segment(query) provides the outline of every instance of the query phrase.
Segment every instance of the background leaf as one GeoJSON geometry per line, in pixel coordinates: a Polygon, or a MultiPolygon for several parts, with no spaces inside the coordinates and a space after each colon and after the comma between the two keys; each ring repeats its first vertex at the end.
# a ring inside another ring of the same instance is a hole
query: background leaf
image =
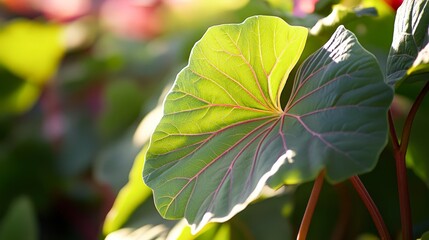
{"type": "MultiPolygon", "coordinates": [[[[427,50],[423,52],[422,51],[428,43],[429,11],[429,2],[425,0],[405,0],[399,8],[397,14],[395,21],[395,26],[392,44],[387,63],[387,82],[391,85],[395,85],[400,81],[413,75],[414,71],[413,70],[409,71],[410,68],[417,68],[416,64],[420,66],[420,61],[414,64],[417,57],[421,54],[426,55],[426,65],[427,63],[427,50]]],[[[424,72],[429,72],[429,70],[426,66],[424,72]]],[[[423,71],[420,69],[419,74],[423,71]]],[[[422,80],[419,77],[418,80],[422,80]]]]}
{"type": "Polygon", "coordinates": [[[63,29],[59,25],[53,24],[47,24],[24,20],[17,20],[4,26],[0,30],[0,63],[17,75],[37,85],[41,85],[51,78],[57,69],[59,62],[64,53],[65,49],[64,43],[61,38],[63,29]]]}
{"type": "MultiPolygon", "coordinates": [[[[116,145],[108,149],[100,157],[95,173],[99,179],[105,182],[109,182],[115,189],[120,186],[121,188],[112,208],[107,215],[103,228],[103,233],[106,235],[115,232],[112,236],[121,235],[128,236],[132,235],[130,230],[123,230],[125,223],[129,224],[129,219],[133,213],[144,205],[148,205],[147,200],[152,194],[151,189],[145,185],[141,178],[141,171],[144,167],[145,157],[148,147],[147,143],[156,126],[162,116],[161,107],[161,101],[157,106],[142,120],[132,138],[127,135],[116,145]],[[138,154],[134,159],[134,162],[129,174],[128,181],[124,186],[122,183],[121,172],[128,167],[122,166],[127,164],[125,156],[129,159],[138,154]],[[138,153],[138,150],[141,146],[145,147],[138,153]],[[120,162],[115,161],[123,156],[120,162]]],[[[148,226],[140,226],[146,229],[148,226]]],[[[160,96],[165,97],[165,93],[160,96]]],[[[139,235],[142,231],[136,235],[139,235]]]]}
{"type": "Polygon", "coordinates": [[[145,147],[142,152],[138,155],[130,172],[129,181],[120,191],[111,210],[109,212],[106,217],[103,228],[103,233],[107,235],[119,229],[124,225],[139,206],[146,202],[146,201],[152,194],[151,190],[142,182],[141,177],[141,169],[143,169],[144,163],[144,157],[146,153],[147,147],[145,147]]]}
{"type": "Polygon", "coordinates": [[[429,231],[425,232],[421,237],[421,240],[428,240],[429,238],[429,231]]]}
{"type": "Polygon", "coordinates": [[[110,139],[116,137],[126,130],[135,120],[139,115],[143,101],[142,94],[137,85],[131,81],[121,79],[110,83],[106,88],[104,92],[104,99],[105,105],[99,121],[100,131],[105,138],[110,139]]]}
{"type": "Polygon", "coordinates": [[[329,15],[324,18],[320,19],[310,30],[310,34],[315,35],[329,34],[330,35],[336,30],[338,26],[358,19],[365,16],[377,16],[377,11],[375,8],[351,9],[346,7],[342,5],[336,5],[332,7],[332,11],[329,15]]]}
{"type": "Polygon", "coordinates": [[[279,115],[282,111],[279,105],[279,97],[288,75],[297,61],[304,46],[307,33],[307,29],[300,27],[291,27],[279,18],[261,16],[249,18],[241,25],[225,25],[210,28],[204,36],[193,48],[189,64],[178,76],[174,86],[165,101],[163,118],[153,134],[145,165],[144,176],[146,184],[154,189],[156,207],[165,218],[179,218],[184,216],[192,226],[194,231],[200,229],[209,221],[226,221],[257,197],[266,180],[286,158],[277,159],[284,154],[282,145],[271,145],[282,150],[274,150],[262,143],[270,140],[270,135],[278,130],[279,115]],[[279,154],[273,156],[272,151],[279,154]]]}
{"type": "MultiPolygon", "coordinates": [[[[126,220],[125,222],[121,222],[121,228],[114,231],[110,233],[106,236],[106,240],[114,240],[118,239],[125,240],[131,240],[144,239],[153,240],[166,239],[169,232],[173,227],[176,223],[176,221],[168,221],[162,218],[156,210],[154,206],[152,201],[144,201],[131,212],[126,210],[118,214],[123,216],[126,211],[128,214],[125,219],[120,220],[126,220]]],[[[130,194],[139,194],[137,193],[133,193],[130,191],[127,192],[130,194]]],[[[116,210],[124,210],[122,209],[116,208],[117,204],[115,207],[116,210]]],[[[133,195],[128,195],[128,197],[133,197],[133,195]]],[[[120,202],[125,203],[121,199],[120,202]]]]}
{"type": "Polygon", "coordinates": [[[27,197],[20,197],[13,202],[11,207],[8,212],[5,216],[0,223],[0,239],[28,240],[34,240],[38,239],[38,232],[36,218],[32,203],[27,197]]]}
{"type": "Polygon", "coordinates": [[[0,114],[3,115],[13,113],[20,113],[24,112],[30,108],[35,102],[38,98],[41,92],[40,88],[36,85],[26,81],[0,65],[0,114]]]}
{"type": "Polygon", "coordinates": [[[53,75],[57,69],[61,59],[65,51],[64,40],[60,38],[64,35],[62,27],[56,24],[48,24],[25,20],[22,19],[13,21],[0,27],[0,76],[1,80],[0,87],[2,88],[1,93],[0,113],[23,113],[33,106],[41,94],[41,88],[53,75]]]}

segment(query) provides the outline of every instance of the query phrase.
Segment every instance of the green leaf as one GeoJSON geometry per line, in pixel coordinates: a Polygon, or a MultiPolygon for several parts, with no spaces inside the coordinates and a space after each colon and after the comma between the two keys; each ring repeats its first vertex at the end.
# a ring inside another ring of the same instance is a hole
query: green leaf
{"type": "MultiPolygon", "coordinates": [[[[101,181],[109,181],[114,188],[113,180],[120,178],[118,174],[113,172],[118,170],[118,164],[117,160],[121,159],[120,164],[124,165],[124,156],[134,157],[139,146],[144,146],[135,159],[129,175],[129,181],[120,191],[116,199],[112,208],[109,212],[104,223],[103,232],[106,235],[118,230],[129,222],[129,218],[135,214],[136,209],[147,203],[147,199],[152,195],[151,189],[145,185],[141,178],[141,171],[144,167],[145,157],[149,145],[143,145],[149,140],[149,136],[154,130],[162,115],[159,105],[148,114],[147,114],[140,124],[134,135],[131,143],[128,135],[116,146],[113,147],[113,151],[109,150],[101,157],[106,159],[100,162],[96,165],[96,176],[101,181]],[[113,153],[120,151],[117,155],[113,153]],[[116,159],[116,165],[113,160],[116,159]],[[123,153],[124,149],[127,153],[123,153]]],[[[119,232],[112,235],[125,233],[128,234],[126,230],[119,232]]],[[[147,228],[147,226],[139,226],[137,227],[147,228]]]]}
{"type": "Polygon", "coordinates": [[[429,231],[426,232],[422,235],[420,239],[423,240],[429,240],[429,231]]]}
{"type": "Polygon", "coordinates": [[[127,221],[136,209],[146,201],[150,197],[152,193],[150,189],[142,182],[141,177],[141,170],[144,166],[144,157],[146,153],[147,147],[145,147],[142,151],[136,158],[133,166],[130,172],[129,181],[120,191],[116,199],[112,208],[107,215],[104,224],[103,229],[103,233],[106,235],[115,231],[121,228],[127,221]]]}
{"type": "Polygon", "coordinates": [[[287,167],[277,177],[282,181],[297,183],[313,179],[321,169],[326,167],[328,178],[334,181],[340,181],[352,175],[370,170],[375,164],[379,154],[386,143],[387,128],[386,113],[392,97],[392,89],[383,82],[383,76],[375,58],[359,45],[353,34],[341,27],[324,47],[306,61],[298,74],[294,89],[284,112],[279,103],[280,94],[291,71],[301,54],[306,40],[307,29],[299,27],[291,27],[277,17],[258,16],[247,19],[243,24],[212,27],[194,47],[188,65],[179,74],[173,87],[164,102],[164,115],[152,136],[143,174],[146,184],[154,190],[155,205],[162,216],[171,219],[185,217],[195,233],[210,221],[221,222],[229,219],[257,198],[266,182],[284,163],[287,167]]]}
{"type": "Polygon", "coordinates": [[[214,239],[229,240],[235,238],[232,238],[230,222],[222,223],[212,223],[208,224],[203,228],[196,234],[192,234],[191,229],[186,223],[186,221],[180,221],[172,228],[167,237],[167,239],[188,240],[197,240],[214,239]]]}
{"type": "MultiPolygon", "coordinates": [[[[167,236],[171,230],[177,222],[175,221],[168,221],[162,218],[158,213],[152,201],[146,201],[137,207],[137,208],[130,216],[127,220],[125,224],[122,224],[120,229],[114,231],[108,234],[105,239],[108,240],[115,240],[119,239],[124,240],[135,240],[142,239],[153,240],[168,239],[167,236]]],[[[116,209],[120,211],[123,209],[116,209]]],[[[134,201],[131,198],[130,201],[134,201]]],[[[128,197],[132,197],[131,195],[128,197]]]]}
{"type": "Polygon", "coordinates": [[[61,38],[63,31],[61,25],[40,23],[35,21],[23,20],[21,19],[12,21],[0,27],[0,75],[1,81],[0,86],[2,95],[0,98],[0,114],[17,114],[25,112],[35,104],[41,93],[41,87],[50,79],[57,69],[65,50],[64,44],[61,38]]]}
{"type": "Polygon", "coordinates": [[[377,16],[377,11],[374,7],[369,8],[357,9],[351,9],[345,6],[341,5],[334,5],[332,11],[330,14],[324,18],[320,19],[310,30],[310,34],[315,35],[332,34],[336,29],[339,25],[347,23],[355,20],[365,16],[377,16]]]}
{"type": "Polygon", "coordinates": [[[163,118],[152,136],[150,147],[147,154],[144,175],[146,184],[154,189],[156,207],[164,217],[172,219],[184,217],[193,225],[193,231],[199,230],[210,220],[225,221],[242,209],[251,201],[257,197],[267,178],[275,172],[284,159],[277,159],[285,153],[282,151],[273,155],[267,151],[261,152],[262,156],[254,153],[263,150],[262,141],[272,138],[268,134],[274,131],[282,112],[279,102],[280,94],[289,73],[297,61],[305,44],[307,29],[300,27],[291,27],[279,18],[262,16],[247,18],[243,24],[218,26],[210,28],[201,40],[194,46],[188,66],[179,73],[174,86],[165,101],[163,118]]]}
{"type": "Polygon", "coordinates": [[[291,164],[284,165],[270,182],[270,186],[276,186],[280,184],[278,176],[287,184],[293,184],[314,179],[320,170],[326,166],[328,180],[335,182],[341,181],[353,175],[370,171],[374,167],[381,152],[387,142],[387,131],[386,112],[393,98],[392,89],[383,82],[383,75],[376,59],[360,45],[353,33],[340,26],[327,43],[304,62],[298,71],[289,101],[285,109],[284,129],[288,148],[293,150],[296,154],[291,164]]]}
{"type": "Polygon", "coordinates": [[[9,209],[4,219],[0,223],[0,239],[28,240],[34,240],[38,239],[37,222],[34,209],[32,204],[30,200],[26,197],[20,197],[13,202],[9,209]]]}
{"type": "Polygon", "coordinates": [[[118,193],[125,185],[129,180],[129,173],[133,166],[138,169],[138,177],[136,180],[142,185],[141,170],[143,165],[134,163],[137,161],[145,161],[139,157],[136,158],[143,145],[136,145],[133,140],[134,128],[128,131],[120,138],[103,148],[97,156],[95,164],[93,168],[95,177],[99,181],[108,184],[111,188],[113,192],[118,193]]]}
{"type": "Polygon", "coordinates": [[[214,239],[217,237],[223,240],[232,239],[236,240],[243,239],[259,239],[282,240],[292,239],[292,230],[288,218],[282,215],[282,208],[293,208],[292,195],[293,191],[288,190],[288,192],[282,192],[280,196],[277,195],[274,197],[257,202],[248,206],[245,211],[241,212],[225,223],[209,223],[195,235],[192,235],[190,227],[186,225],[186,221],[179,221],[178,223],[170,232],[167,239],[188,240],[195,240],[214,239]],[[222,236],[221,232],[227,225],[230,230],[228,236],[222,236]]]}
{"type": "Polygon", "coordinates": [[[50,79],[57,69],[58,65],[65,50],[64,41],[60,38],[64,35],[61,25],[40,23],[35,21],[24,20],[20,19],[9,23],[0,29],[0,63],[17,75],[35,84],[40,85],[50,79]]]}
{"type": "MultiPolygon", "coordinates": [[[[429,11],[429,2],[426,0],[405,0],[397,11],[397,15],[395,21],[395,26],[392,44],[387,63],[387,81],[389,85],[394,85],[406,79],[415,74],[421,74],[422,72],[429,73],[429,69],[427,65],[428,61],[428,51],[424,49],[428,43],[429,11]],[[422,54],[427,57],[424,57],[425,61],[422,61],[422,54]],[[426,66],[420,66],[421,64],[426,66]]],[[[406,81],[412,81],[416,79],[410,78],[411,79],[406,81]]]]}
{"type": "Polygon", "coordinates": [[[14,74],[0,65],[0,114],[10,114],[21,113],[27,111],[31,107],[32,107],[37,100],[39,96],[41,91],[40,87],[30,82],[26,81],[19,77],[14,74]]]}
{"type": "Polygon", "coordinates": [[[116,137],[123,132],[138,118],[143,101],[142,93],[139,89],[138,85],[134,81],[120,79],[109,83],[104,91],[103,96],[105,104],[100,116],[99,123],[101,133],[104,138],[111,139],[116,137]]]}
{"type": "Polygon", "coordinates": [[[429,80],[429,42],[418,54],[412,66],[408,69],[407,74],[409,77],[409,81],[429,80]]]}

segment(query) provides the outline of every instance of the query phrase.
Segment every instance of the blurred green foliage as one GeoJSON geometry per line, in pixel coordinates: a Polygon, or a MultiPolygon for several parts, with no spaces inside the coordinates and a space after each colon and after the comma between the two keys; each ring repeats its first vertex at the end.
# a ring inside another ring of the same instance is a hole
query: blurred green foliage
{"type": "Polygon", "coordinates": [[[37,222],[34,208],[30,200],[26,197],[21,197],[16,199],[12,202],[10,207],[7,213],[4,217],[0,224],[0,239],[5,239],[28,240],[34,240],[38,239],[38,233],[37,222]]]}
{"type": "Polygon", "coordinates": [[[0,105],[0,114],[9,113],[21,113],[27,111],[35,102],[38,98],[41,92],[41,88],[51,78],[58,68],[60,59],[64,53],[65,48],[64,44],[61,40],[62,26],[55,24],[49,24],[20,19],[12,21],[0,27],[0,75],[3,79],[2,84],[2,92],[1,96],[3,101],[0,105]]]}

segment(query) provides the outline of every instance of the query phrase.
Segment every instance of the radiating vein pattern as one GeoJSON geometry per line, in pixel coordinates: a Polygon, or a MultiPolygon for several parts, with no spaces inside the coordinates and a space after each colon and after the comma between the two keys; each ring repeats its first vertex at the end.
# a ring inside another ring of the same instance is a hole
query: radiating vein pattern
{"type": "Polygon", "coordinates": [[[152,136],[145,163],[144,180],[154,191],[155,205],[164,217],[174,219],[184,217],[196,232],[210,221],[226,221],[257,197],[269,178],[288,183],[299,183],[313,179],[323,167],[327,169],[327,177],[333,181],[340,181],[353,175],[367,171],[374,166],[379,154],[386,143],[387,129],[386,113],[392,99],[392,89],[385,83],[375,58],[361,47],[352,33],[340,26],[328,43],[304,62],[298,71],[288,103],[283,110],[279,103],[280,95],[290,72],[300,57],[306,40],[307,32],[305,28],[289,26],[280,18],[259,16],[247,19],[243,24],[212,27],[193,48],[188,66],[179,73],[173,87],[164,102],[164,115],[152,136]]]}
{"type": "MultiPolygon", "coordinates": [[[[291,184],[314,179],[322,167],[327,169],[327,177],[333,181],[341,181],[352,175],[368,171],[374,167],[381,151],[386,143],[387,124],[386,119],[386,113],[392,99],[392,91],[383,81],[383,76],[375,58],[361,47],[354,35],[343,27],[339,27],[327,43],[304,62],[298,71],[290,97],[285,110],[284,128],[287,134],[296,138],[288,142],[288,147],[296,151],[295,162],[282,167],[277,174],[283,176],[278,180],[291,184]]],[[[273,182],[273,186],[280,183],[273,182]]]]}
{"type": "Polygon", "coordinates": [[[288,149],[285,144],[286,136],[281,130],[280,120],[283,112],[279,102],[280,93],[290,72],[300,57],[306,40],[307,29],[300,27],[292,27],[279,18],[260,16],[247,19],[243,24],[217,26],[211,28],[193,48],[188,66],[179,73],[174,85],[164,103],[164,115],[152,136],[151,143],[146,158],[144,173],[145,182],[154,189],[156,206],[162,215],[168,218],[176,218],[185,217],[190,224],[195,224],[194,229],[199,229],[211,218],[215,219],[228,218],[238,211],[236,206],[245,206],[258,195],[253,192],[260,191],[265,182],[278,168],[275,164],[288,149]]]}

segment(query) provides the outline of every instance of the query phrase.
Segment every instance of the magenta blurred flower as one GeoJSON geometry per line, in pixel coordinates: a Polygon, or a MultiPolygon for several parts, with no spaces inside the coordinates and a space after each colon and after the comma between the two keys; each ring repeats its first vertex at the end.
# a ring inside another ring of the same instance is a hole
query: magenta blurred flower
{"type": "Polygon", "coordinates": [[[296,16],[303,17],[308,14],[314,12],[315,6],[315,4],[319,1],[317,0],[294,0],[294,5],[293,14],[296,16]]]}
{"type": "Polygon", "coordinates": [[[111,31],[125,37],[139,39],[150,39],[158,35],[162,32],[163,26],[160,8],[162,1],[158,0],[145,1],[133,0],[106,0],[101,7],[101,20],[104,26],[111,31]]]}

